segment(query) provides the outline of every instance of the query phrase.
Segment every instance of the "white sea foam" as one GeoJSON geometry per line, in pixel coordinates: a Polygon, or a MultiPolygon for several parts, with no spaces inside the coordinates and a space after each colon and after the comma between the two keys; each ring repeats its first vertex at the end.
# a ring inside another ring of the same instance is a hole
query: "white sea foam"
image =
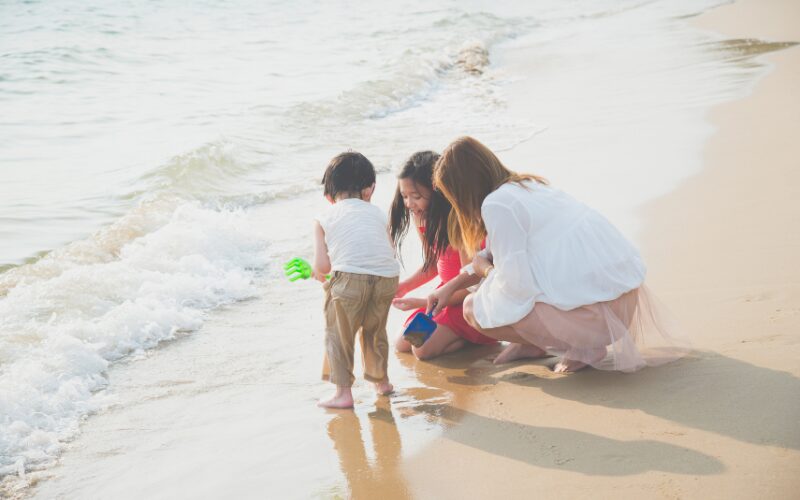
{"type": "Polygon", "coordinates": [[[99,390],[107,385],[106,370],[111,362],[153,347],[162,341],[175,338],[179,333],[193,331],[202,325],[205,312],[217,306],[254,296],[253,273],[264,265],[264,241],[253,235],[242,212],[209,210],[193,202],[179,206],[163,227],[123,245],[116,259],[72,266],[51,277],[17,284],[0,303],[0,475],[46,467],[56,459],[64,442],[74,436],[82,418],[110,403],[99,390]]]}

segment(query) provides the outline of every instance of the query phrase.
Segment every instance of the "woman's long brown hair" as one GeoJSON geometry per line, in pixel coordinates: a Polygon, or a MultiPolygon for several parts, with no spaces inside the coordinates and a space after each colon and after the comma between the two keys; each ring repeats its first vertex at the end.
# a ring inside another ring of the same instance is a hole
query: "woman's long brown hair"
{"type": "Polygon", "coordinates": [[[452,206],[448,219],[448,239],[452,246],[472,256],[479,250],[482,241],[486,235],[486,230],[481,214],[481,207],[484,200],[488,195],[502,185],[511,182],[522,183],[530,180],[543,184],[548,184],[544,178],[530,174],[520,174],[506,168],[492,151],[474,138],[466,136],[455,140],[443,151],[434,168],[433,177],[433,186],[442,193],[452,206]]]}

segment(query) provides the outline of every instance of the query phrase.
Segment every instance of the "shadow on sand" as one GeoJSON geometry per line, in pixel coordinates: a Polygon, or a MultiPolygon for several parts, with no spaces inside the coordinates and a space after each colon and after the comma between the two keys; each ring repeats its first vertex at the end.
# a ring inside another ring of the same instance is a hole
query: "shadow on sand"
{"type": "Polygon", "coordinates": [[[496,366],[489,359],[497,352],[497,348],[476,348],[422,363],[409,356],[400,359],[402,364],[413,369],[421,383],[453,392],[455,397],[449,404],[420,405],[416,410],[454,422],[469,419],[470,426],[451,426],[446,437],[493,453],[540,466],[555,466],[593,474],[631,474],[650,469],[689,474],[713,474],[722,472],[724,467],[718,460],[693,450],[651,440],[620,441],[568,429],[529,426],[485,417],[459,409],[469,407],[458,398],[503,382],[530,388],[532,395],[539,391],[556,398],[574,401],[587,405],[640,411],[684,426],[714,433],[748,443],[800,449],[800,426],[795,425],[800,412],[800,380],[790,373],[757,366],[713,352],[696,351],[685,358],[657,368],[647,368],[632,374],[589,369],[569,375],[554,374],[550,369],[556,358],[522,361],[496,366]],[[495,439],[483,439],[474,433],[475,428],[487,430],[486,435],[495,439]],[[583,458],[598,454],[611,459],[597,458],[584,462],[583,458]],[[680,451],[685,460],[675,461],[675,451],[680,451]],[[470,427],[470,431],[461,432],[460,427],[470,427]]]}
{"type": "Polygon", "coordinates": [[[689,427],[715,433],[749,443],[800,449],[800,427],[796,424],[800,413],[800,380],[790,373],[757,366],[713,352],[695,352],[693,356],[658,368],[647,368],[633,374],[587,370],[566,376],[543,378],[534,373],[514,371],[499,376],[499,380],[540,390],[553,397],[577,401],[583,404],[622,409],[633,409],[689,427]]]}
{"type": "Polygon", "coordinates": [[[618,440],[569,429],[528,425],[482,416],[447,405],[428,405],[418,410],[433,413],[441,418],[459,421],[461,425],[451,427],[444,436],[449,440],[496,455],[522,462],[537,467],[571,471],[589,475],[620,476],[637,474],[649,471],[661,471],[675,474],[694,475],[721,474],[725,469],[724,465],[716,458],[688,448],[652,440],[618,440]]]}

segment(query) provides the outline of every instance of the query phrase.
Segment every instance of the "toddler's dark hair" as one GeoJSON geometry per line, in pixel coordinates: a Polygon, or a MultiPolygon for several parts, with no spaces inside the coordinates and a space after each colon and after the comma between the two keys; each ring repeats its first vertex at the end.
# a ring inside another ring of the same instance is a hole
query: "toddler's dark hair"
{"type": "Polygon", "coordinates": [[[362,190],[373,185],[376,180],[376,173],[373,165],[363,154],[353,151],[348,151],[335,156],[329,163],[325,171],[322,181],[324,188],[324,195],[329,196],[334,199],[340,194],[347,194],[360,197],[362,190]]]}

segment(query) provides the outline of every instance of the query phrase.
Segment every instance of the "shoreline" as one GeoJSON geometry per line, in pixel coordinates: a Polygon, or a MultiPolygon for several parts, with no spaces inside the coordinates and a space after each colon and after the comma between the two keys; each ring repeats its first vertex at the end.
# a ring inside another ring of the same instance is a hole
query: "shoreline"
{"type": "MultiPolygon", "coordinates": [[[[716,129],[703,148],[703,169],[681,182],[675,190],[642,206],[642,250],[650,270],[647,282],[668,305],[692,337],[696,351],[688,357],[660,368],[648,368],[631,375],[588,371],[564,377],[551,373],[543,361],[484,367],[483,391],[475,393],[465,408],[450,405],[437,411],[461,421],[406,465],[406,476],[416,478],[414,490],[435,497],[514,497],[530,491],[569,499],[582,495],[623,497],[716,498],[791,498],[800,488],[800,431],[795,424],[800,416],[800,337],[800,267],[791,262],[800,252],[800,212],[797,162],[798,146],[791,135],[800,128],[800,46],[758,56],[773,66],[744,97],[714,105],[707,117],[716,129]],[[464,477],[501,476],[502,481],[439,484],[430,472],[443,462],[457,465],[464,477]]],[[[800,41],[800,8],[787,1],[759,2],[748,0],[711,9],[690,21],[692,26],[728,36],[777,42],[800,41]]],[[[524,158],[524,148],[513,157],[524,158]]]]}
{"type": "MultiPolygon", "coordinates": [[[[648,281],[695,338],[696,353],[669,365],[629,374],[586,371],[566,376],[553,374],[548,367],[555,359],[495,366],[484,358],[495,348],[477,347],[428,363],[416,363],[411,356],[390,354],[391,380],[401,389],[389,400],[375,400],[365,383],[356,388],[357,407],[353,412],[318,411],[313,402],[331,389],[317,380],[321,332],[307,327],[321,324],[318,287],[278,285],[267,288],[263,297],[227,307],[196,334],[158,347],[144,359],[114,367],[109,376],[122,400],[119,410],[94,415],[54,468],[26,496],[69,498],[87,492],[107,497],[244,496],[260,490],[293,497],[325,497],[438,498],[555,496],[676,497],[788,497],[800,487],[800,438],[789,417],[800,418],[800,407],[791,397],[799,393],[798,342],[798,272],[778,264],[790,262],[790,249],[799,248],[789,220],[777,221],[762,241],[783,245],[764,263],[737,274],[742,262],[753,263],[764,251],[751,236],[742,240],[737,222],[748,216],[747,235],[760,228],[773,198],[783,199],[783,217],[798,213],[786,193],[793,185],[783,162],[776,169],[783,183],[764,192],[756,214],[737,206],[736,193],[754,182],[735,169],[722,192],[713,185],[729,162],[721,154],[733,144],[735,160],[755,145],[731,134],[744,113],[763,111],[763,103],[742,111],[774,78],[786,85],[797,73],[798,47],[762,56],[778,66],[755,82],[749,96],[711,107],[710,117],[717,130],[704,148],[703,169],[642,209],[643,220],[658,231],[643,231],[642,249],[651,271],[648,281]],[[736,254],[719,259],[717,237],[736,254]],[[265,302],[280,303],[282,310],[264,312],[265,302]],[[276,352],[289,352],[295,341],[291,359],[273,359],[276,352]],[[448,469],[458,470],[458,477],[476,479],[455,481],[448,469]],[[695,215],[709,211],[713,221],[695,215]]],[[[753,37],[753,24],[770,25],[754,14],[769,10],[751,0],[715,8],[690,21],[718,33],[750,7],[740,37],[753,37]]],[[[289,220],[267,228],[267,221],[254,217],[271,234],[290,234],[297,230],[289,220]]],[[[404,249],[407,272],[418,261],[414,239],[404,249]]],[[[280,202],[285,213],[299,213],[307,199],[280,202]]],[[[777,160],[789,158],[798,147],[790,142],[777,148],[777,160]]],[[[502,155],[523,160],[534,141],[502,155]]],[[[391,312],[390,340],[406,314],[391,312]]],[[[391,188],[379,179],[378,202],[384,206],[391,188]]],[[[297,245],[275,240],[276,255],[297,245]]]]}

